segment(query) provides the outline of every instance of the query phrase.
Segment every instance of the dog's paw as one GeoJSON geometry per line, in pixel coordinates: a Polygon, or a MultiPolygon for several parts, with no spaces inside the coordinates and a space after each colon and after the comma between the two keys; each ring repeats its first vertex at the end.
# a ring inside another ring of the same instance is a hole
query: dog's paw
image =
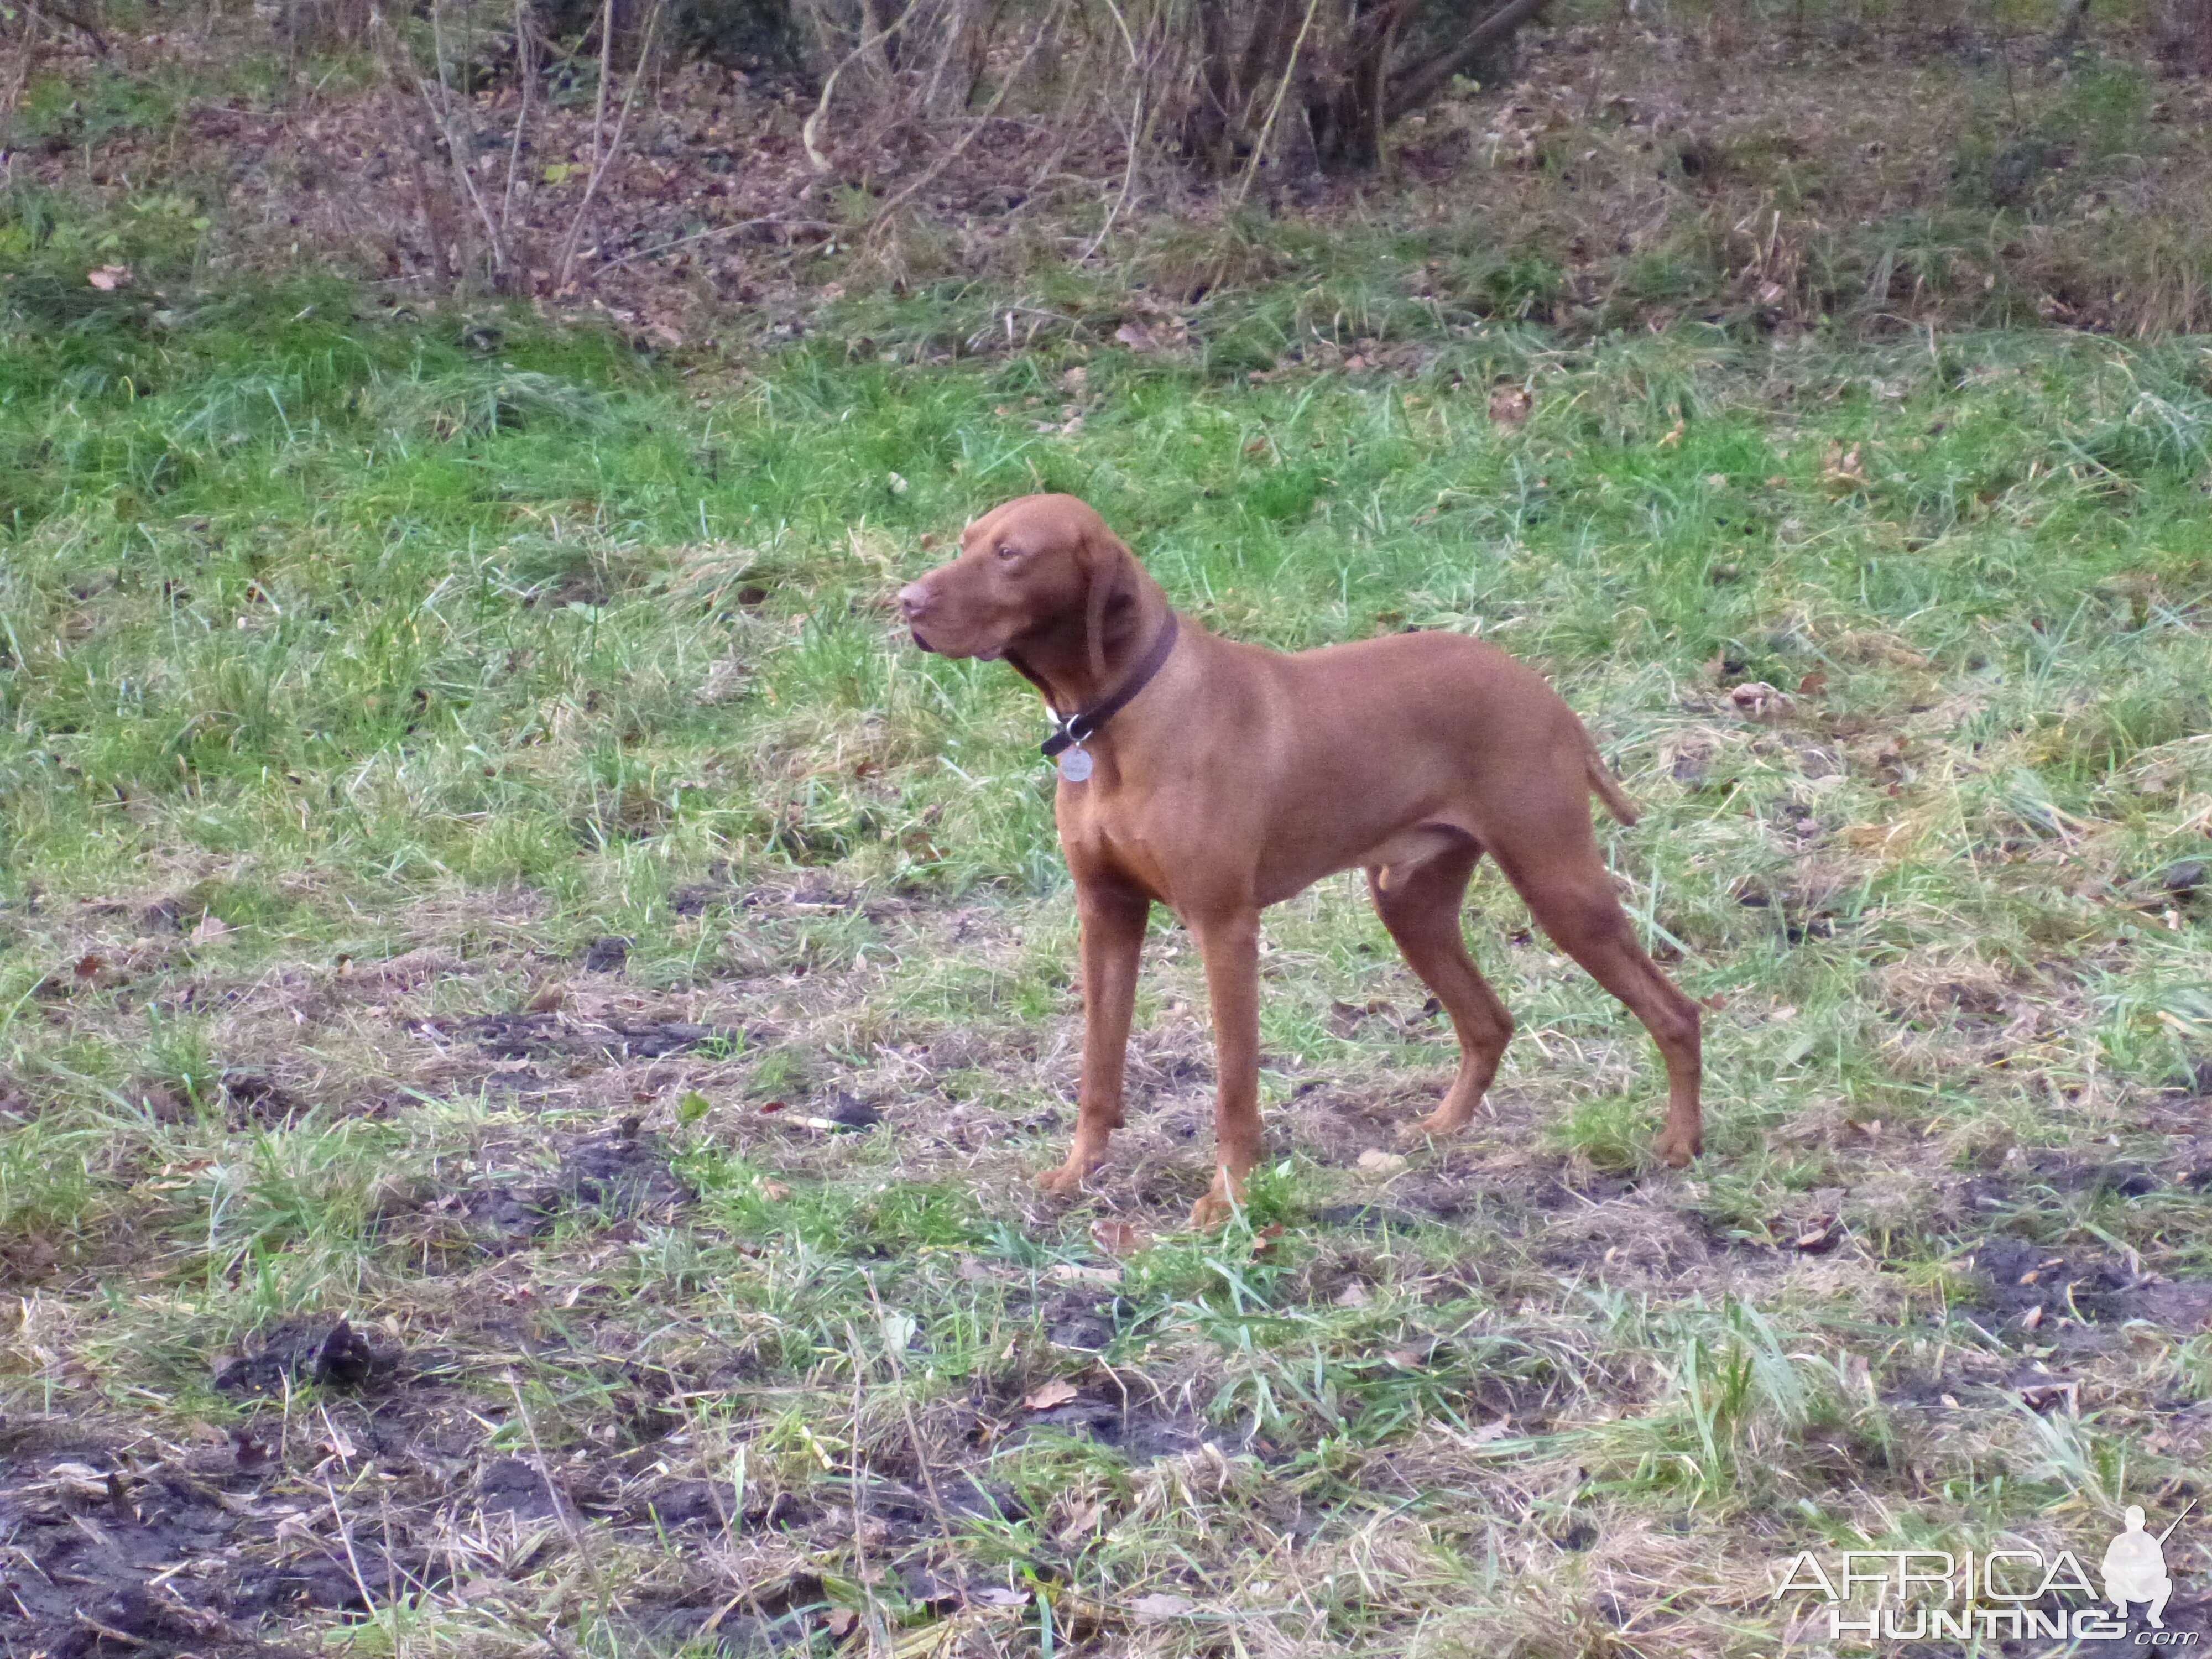
{"type": "Polygon", "coordinates": [[[1039,1173],[1036,1184],[1044,1192],[1064,1197],[1073,1196],[1079,1193],[1090,1173],[1090,1166],[1071,1163],[1039,1173]]]}
{"type": "Polygon", "coordinates": [[[1460,1133],[1464,1125],[1447,1119],[1440,1113],[1401,1127],[1396,1133],[1400,1145],[1410,1147],[1420,1146],[1431,1139],[1452,1136],[1460,1133]]]}
{"type": "Polygon", "coordinates": [[[1193,1231],[1214,1231],[1225,1224],[1234,1213],[1234,1206],[1227,1197],[1210,1192],[1200,1198],[1193,1206],[1188,1224],[1193,1231]]]}
{"type": "Polygon", "coordinates": [[[1662,1132],[1655,1144],[1655,1152],[1661,1161],[1669,1168],[1680,1169],[1688,1166],[1703,1151],[1702,1135],[1696,1133],[1679,1135],[1668,1131],[1662,1132]]]}
{"type": "Polygon", "coordinates": [[[1194,1231],[1211,1231],[1224,1225],[1232,1218],[1244,1194],[1244,1177],[1232,1175],[1225,1165],[1218,1169],[1209,1190],[1194,1203],[1188,1224],[1194,1231]]]}

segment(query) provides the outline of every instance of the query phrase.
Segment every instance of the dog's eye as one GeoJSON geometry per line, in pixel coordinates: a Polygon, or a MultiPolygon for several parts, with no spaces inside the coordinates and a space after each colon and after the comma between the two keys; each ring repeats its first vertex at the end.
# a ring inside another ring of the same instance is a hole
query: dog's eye
{"type": "Polygon", "coordinates": [[[1001,543],[995,549],[997,556],[1002,561],[1010,561],[1021,556],[1021,550],[1015,545],[1001,543]]]}

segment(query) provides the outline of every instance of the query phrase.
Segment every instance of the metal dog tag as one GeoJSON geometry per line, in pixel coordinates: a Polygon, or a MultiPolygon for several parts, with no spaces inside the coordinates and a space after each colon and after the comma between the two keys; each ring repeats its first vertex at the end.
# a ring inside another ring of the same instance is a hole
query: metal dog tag
{"type": "Polygon", "coordinates": [[[1093,758],[1082,747],[1070,747],[1060,753],[1056,761],[1057,768],[1062,778],[1068,781],[1079,783],[1089,778],[1093,771],[1093,758]]]}

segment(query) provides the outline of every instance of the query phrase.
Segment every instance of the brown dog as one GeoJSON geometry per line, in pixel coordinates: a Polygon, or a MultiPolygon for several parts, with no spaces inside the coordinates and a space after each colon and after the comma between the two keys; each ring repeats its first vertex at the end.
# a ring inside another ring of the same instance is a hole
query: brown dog
{"type": "Polygon", "coordinates": [[[1588,803],[1593,791],[1624,823],[1634,814],[1574,714],[1538,674],[1484,641],[1442,631],[1391,635],[1286,655],[1212,636],[1172,612],[1161,589],[1091,507],[1071,496],[1045,494],[1010,501],[966,528],[959,556],[900,591],[899,603],[918,646],[951,657],[1003,658],[1037,684],[1064,726],[1046,750],[1060,754],[1056,822],[1079,899],[1085,1029],[1075,1141],[1065,1165],[1041,1178],[1048,1189],[1072,1194],[1104,1158],[1110,1132],[1123,1123],[1124,1064],[1140,948],[1152,903],[1166,902],[1198,939],[1206,970],[1218,1052],[1217,1176],[1191,1218],[1201,1226],[1223,1219],[1259,1158],[1257,953],[1260,912],[1334,872],[1364,866],[1375,906],[1407,962],[1449,1012],[1462,1052],[1457,1076],[1438,1109],[1408,1134],[1449,1134],[1467,1126],[1496,1072],[1513,1022],[1466,951],[1459,913],[1474,866],[1488,851],[1548,934],[1644,1022],[1665,1057],[1670,1101],[1656,1151],[1677,1167],[1701,1152],[1699,1012],[1638,945],[1597,848],[1588,803]]]}

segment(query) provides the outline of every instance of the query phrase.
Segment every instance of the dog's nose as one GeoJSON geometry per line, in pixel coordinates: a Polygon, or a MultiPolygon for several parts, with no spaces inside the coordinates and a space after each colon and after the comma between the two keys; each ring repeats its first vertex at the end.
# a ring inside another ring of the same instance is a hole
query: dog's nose
{"type": "Polygon", "coordinates": [[[929,598],[928,591],[923,584],[917,582],[902,587],[896,597],[902,613],[908,621],[919,619],[927,610],[929,598]]]}

